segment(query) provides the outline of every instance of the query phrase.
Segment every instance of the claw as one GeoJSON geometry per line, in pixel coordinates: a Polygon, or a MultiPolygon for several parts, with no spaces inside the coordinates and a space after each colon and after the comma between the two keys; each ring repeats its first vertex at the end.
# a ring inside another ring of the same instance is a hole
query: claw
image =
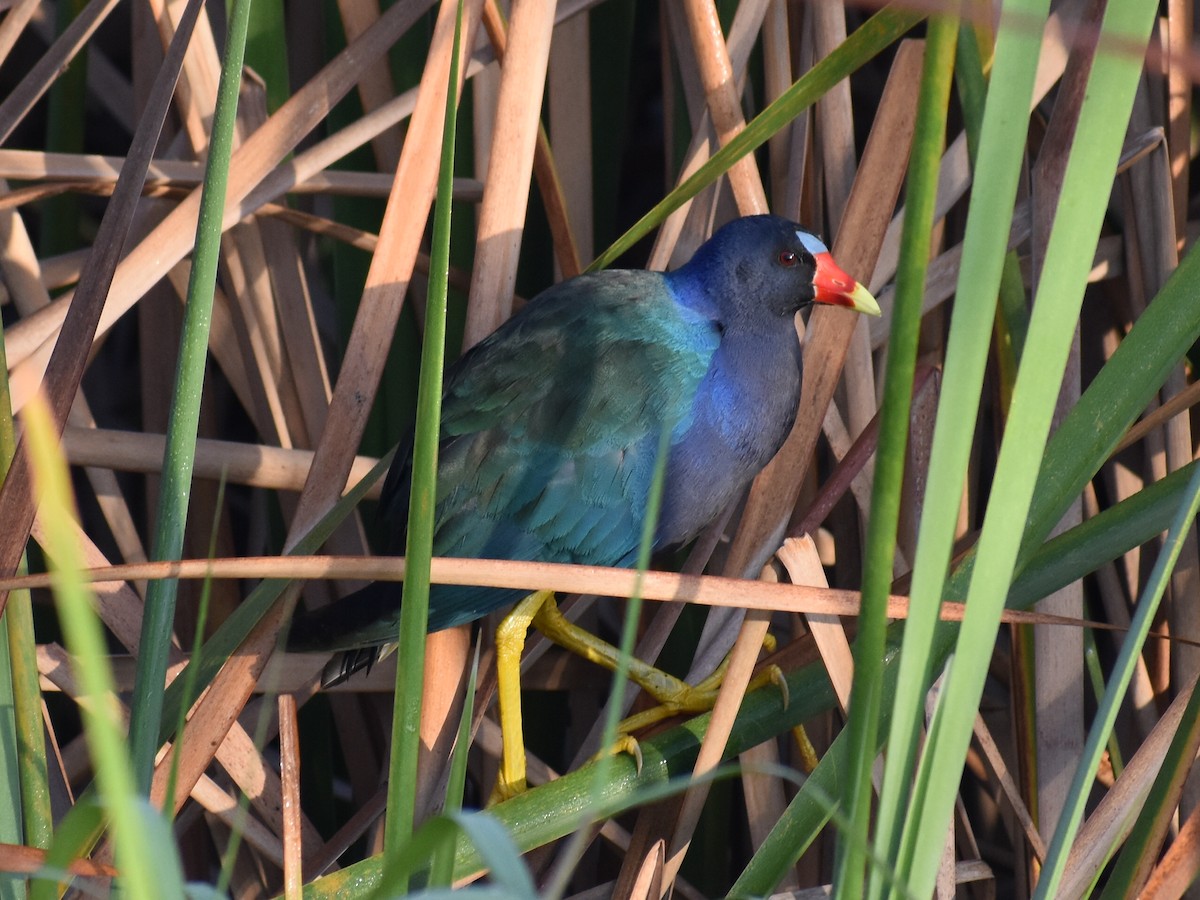
{"type": "Polygon", "coordinates": [[[643,757],[639,742],[630,735],[624,735],[613,749],[614,752],[622,751],[628,753],[633,756],[635,763],[635,770],[636,774],[640,775],[643,767],[643,757]]]}
{"type": "Polygon", "coordinates": [[[782,706],[785,711],[788,707],[790,702],[790,695],[788,683],[781,669],[775,665],[771,665],[767,669],[771,683],[777,687],[781,694],[782,706]]]}
{"type": "Polygon", "coordinates": [[[596,753],[588,762],[594,762],[606,757],[622,753],[626,753],[633,757],[635,764],[635,772],[640,775],[643,767],[643,757],[639,742],[632,735],[623,733],[618,735],[617,739],[613,745],[596,753]]]}

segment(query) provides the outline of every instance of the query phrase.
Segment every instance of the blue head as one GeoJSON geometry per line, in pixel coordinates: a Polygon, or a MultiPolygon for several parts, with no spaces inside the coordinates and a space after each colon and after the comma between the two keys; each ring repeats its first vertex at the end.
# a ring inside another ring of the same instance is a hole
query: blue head
{"type": "Polygon", "coordinates": [[[781,319],[790,323],[796,311],[813,302],[830,303],[878,316],[879,309],[870,293],[836,265],[823,241],[793,222],[770,214],[735,219],[717,230],[687,264],[667,276],[680,302],[728,328],[740,327],[753,332],[776,326],[781,319]]]}

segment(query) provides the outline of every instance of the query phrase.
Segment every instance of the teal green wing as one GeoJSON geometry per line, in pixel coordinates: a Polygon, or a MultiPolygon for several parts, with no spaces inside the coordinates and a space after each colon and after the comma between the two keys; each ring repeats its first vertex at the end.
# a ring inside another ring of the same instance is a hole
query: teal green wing
{"type": "MultiPolygon", "coordinates": [[[[573,281],[547,291],[459,361],[448,374],[443,403],[434,551],[436,555],[613,565],[627,563],[636,551],[662,429],[680,433],[687,427],[695,393],[720,338],[713,324],[676,304],[660,274],[641,272],[606,272],[573,281]]],[[[514,592],[442,586],[431,597],[431,631],[470,620],[518,598],[514,592]]],[[[407,513],[408,461],[389,478],[389,492],[405,495],[397,509],[407,513]]]]}

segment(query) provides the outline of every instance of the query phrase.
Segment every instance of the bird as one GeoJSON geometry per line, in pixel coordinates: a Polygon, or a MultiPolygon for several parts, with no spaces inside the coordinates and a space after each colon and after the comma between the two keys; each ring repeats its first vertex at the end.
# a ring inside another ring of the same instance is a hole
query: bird
{"type": "MultiPolygon", "coordinates": [[[[793,426],[800,395],[803,365],[794,316],[814,302],[880,315],[872,294],[840,268],[821,239],[794,222],[771,214],[736,218],[715,231],[684,265],[670,272],[608,270],[580,275],[546,289],[448,368],[444,381],[436,485],[433,555],[629,567],[636,562],[660,446],[667,446],[661,506],[653,534],[653,551],[685,546],[729,507],[780,448],[793,426]]],[[[372,663],[397,638],[401,589],[396,583],[376,582],[329,606],[295,616],[287,648],[299,651],[340,651],[325,672],[325,685],[339,682],[372,663]]],[[[429,632],[473,621],[518,602],[527,592],[510,589],[434,584],[429,591],[429,632]]],[[[380,510],[388,525],[388,552],[403,555],[412,472],[411,437],[398,450],[381,493],[380,510]]],[[[523,788],[523,757],[506,787],[510,794],[523,788]]],[[[505,688],[502,678],[500,703],[504,722],[505,688]]]]}

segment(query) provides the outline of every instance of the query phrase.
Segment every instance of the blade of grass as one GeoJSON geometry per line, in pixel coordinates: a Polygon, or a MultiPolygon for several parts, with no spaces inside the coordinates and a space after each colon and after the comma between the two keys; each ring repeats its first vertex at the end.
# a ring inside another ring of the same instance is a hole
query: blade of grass
{"type": "MultiPolygon", "coordinates": [[[[1183,469],[1148,487],[1115,508],[1041,546],[1067,506],[1106,461],[1167,376],[1200,335],[1200,306],[1193,301],[1200,288],[1200,253],[1189,253],[1155,300],[1147,308],[1049,442],[1033,496],[1019,565],[1022,575],[1013,585],[1009,605],[1025,609],[1043,595],[1095,568],[1101,559],[1111,559],[1165,530],[1190,471],[1183,469]],[[1097,548],[1094,562],[1085,561],[1093,546],[1097,548]]],[[[766,895],[829,818],[823,798],[837,795],[839,774],[849,765],[841,738],[837,739],[765,843],[735,883],[733,893],[740,896],[766,895]]],[[[930,672],[945,660],[952,645],[954,626],[946,624],[931,631],[930,672]]],[[[943,599],[962,599],[973,567],[972,555],[958,567],[946,586],[943,599]]],[[[883,710],[885,718],[893,714],[895,660],[887,666],[883,710]]],[[[792,686],[792,697],[827,682],[823,673],[812,673],[812,679],[792,686]]]]}
{"type": "MultiPolygon", "coordinates": [[[[428,628],[430,572],[436,505],[436,486],[445,346],[454,151],[456,129],[460,47],[463,19],[463,1],[458,2],[452,40],[430,258],[430,271],[419,386],[406,549],[407,569],[400,612],[398,656],[385,847],[394,855],[413,835],[416,795],[425,641],[428,628]]],[[[397,886],[401,892],[407,888],[407,875],[397,876],[397,886]]]]}
{"type": "MultiPolygon", "coordinates": [[[[53,834],[42,712],[31,599],[29,591],[12,592],[2,616],[3,627],[0,631],[0,648],[5,658],[0,659],[0,695],[11,699],[12,721],[0,723],[0,743],[3,747],[3,785],[10,788],[3,804],[5,821],[10,822],[13,834],[5,833],[4,840],[44,849],[49,847],[53,834]]],[[[7,368],[3,346],[3,327],[0,323],[0,484],[6,479],[17,443],[10,403],[7,368]]],[[[23,554],[17,572],[21,574],[27,571],[26,559],[23,554]]],[[[0,708],[9,707],[8,703],[0,701],[0,708]]]]}
{"type": "Polygon", "coordinates": [[[113,825],[122,884],[133,898],[183,897],[182,873],[163,821],[141,802],[126,748],[102,629],[91,606],[90,592],[78,574],[82,564],[76,541],[72,498],[68,473],[55,437],[55,429],[47,406],[39,396],[27,406],[24,419],[41,513],[46,524],[55,581],[54,594],[59,616],[88,701],[82,707],[84,725],[106,812],[113,825]]]}
{"type": "MultiPolygon", "coordinates": [[[[1113,126],[1128,119],[1142,59],[1129,48],[1145,45],[1155,10],[1149,3],[1119,2],[1107,7],[1101,29],[1101,48],[1091,72],[1047,250],[1028,336],[968,595],[967,612],[959,634],[957,655],[963,659],[990,658],[1004,601],[1017,566],[1024,531],[1012,528],[1029,514],[1049,426],[1107,201],[1107,192],[1094,190],[1097,183],[1111,183],[1118,162],[1125,129],[1113,126]]],[[[983,666],[958,666],[945,684],[945,740],[927,745],[921,768],[931,773],[928,792],[917,796],[902,843],[898,869],[902,882],[919,896],[933,889],[938,855],[943,844],[986,670],[983,666]]]]}
{"type": "MultiPolygon", "coordinates": [[[[1005,87],[989,96],[981,136],[977,172],[965,237],[963,260],[958,283],[960,297],[971,296],[979,299],[958,304],[951,325],[942,389],[929,466],[931,476],[925,496],[910,594],[917,601],[904,630],[904,652],[900,660],[874,844],[878,856],[893,860],[898,847],[917,735],[922,721],[923,698],[929,680],[936,616],[921,598],[940,598],[953,541],[985,364],[1002,259],[1007,245],[1007,223],[1012,212],[1040,40],[1028,24],[1043,19],[1048,4],[1042,0],[1017,0],[1004,8],[992,81],[1005,87]]],[[[871,896],[879,897],[884,887],[872,878],[871,896]]]]}
{"type": "MultiPolygon", "coordinates": [[[[160,487],[153,560],[177,559],[182,551],[195,455],[196,439],[220,245],[222,212],[224,207],[251,1],[238,0],[231,9],[198,223],[189,286],[160,487]]],[[[163,691],[174,615],[177,583],[166,580],[153,582],[147,596],[132,707],[129,737],[137,780],[142,791],[149,793],[163,715],[163,691]]],[[[176,37],[187,32],[181,25],[176,37]]]]}
{"type": "MultiPolygon", "coordinates": [[[[9,637],[12,610],[11,605],[0,620],[0,843],[18,845],[24,843],[21,758],[19,752],[19,727],[9,637]]],[[[13,900],[25,895],[21,884],[17,879],[0,878],[0,899],[13,900]]]]}
{"type": "Polygon", "coordinates": [[[882,690],[882,673],[887,627],[887,600],[891,589],[907,451],[907,442],[922,301],[931,245],[939,166],[943,149],[958,25],[956,18],[934,15],[928,23],[920,94],[910,162],[895,302],[880,415],[880,445],[875,457],[875,471],[862,591],[863,605],[855,648],[855,671],[847,729],[852,756],[858,763],[850,775],[844,797],[853,832],[850,840],[839,843],[840,863],[835,881],[839,896],[860,896],[871,812],[872,781],[882,690]]]}

